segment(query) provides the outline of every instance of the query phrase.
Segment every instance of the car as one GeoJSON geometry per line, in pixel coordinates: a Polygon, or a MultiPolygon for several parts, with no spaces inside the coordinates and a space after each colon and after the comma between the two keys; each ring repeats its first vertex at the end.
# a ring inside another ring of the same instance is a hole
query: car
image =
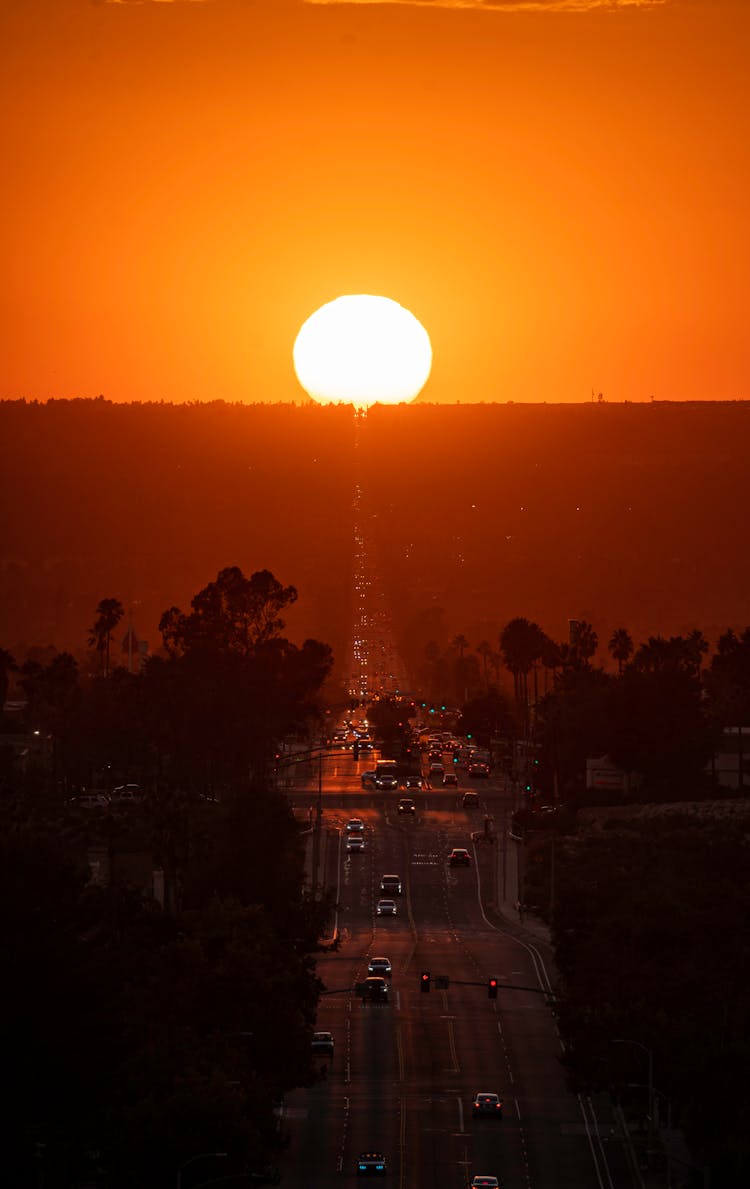
{"type": "Polygon", "coordinates": [[[89,793],[83,793],[71,799],[71,803],[75,808],[88,809],[105,809],[109,807],[109,799],[105,793],[87,792],[89,793]]]}
{"type": "Polygon", "coordinates": [[[469,791],[465,792],[462,799],[462,805],[467,808],[471,807],[478,808],[480,803],[479,800],[479,796],[477,792],[470,789],[469,791]]]}
{"type": "Polygon", "coordinates": [[[449,771],[444,773],[442,780],[443,786],[458,786],[458,779],[456,773],[452,771],[449,771]]]}
{"type": "Polygon", "coordinates": [[[500,1189],[498,1180],[495,1176],[480,1174],[473,1177],[471,1184],[471,1189],[500,1189]]]}
{"type": "Polygon", "coordinates": [[[469,852],[466,848],[460,848],[454,847],[448,857],[449,866],[471,866],[471,856],[469,852]]]}
{"type": "Polygon", "coordinates": [[[499,1095],[493,1092],[477,1092],[474,1097],[472,1104],[472,1112],[475,1117],[486,1116],[490,1116],[498,1118],[502,1118],[503,1102],[499,1095]]]}
{"type": "Polygon", "coordinates": [[[360,853],[364,851],[365,847],[363,835],[358,834],[354,834],[347,837],[346,848],[348,853],[360,853]]]}
{"type": "Polygon", "coordinates": [[[382,975],[373,975],[366,978],[362,983],[357,985],[357,990],[363,999],[378,1002],[388,1002],[389,990],[388,983],[382,975]]]}
{"type": "Polygon", "coordinates": [[[366,786],[374,784],[376,777],[376,772],[373,770],[369,770],[361,773],[361,782],[362,786],[366,786]]]}
{"type": "Polygon", "coordinates": [[[331,1031],[316,1031],[313,1035],[311,1046],[313,1054],[333,1058],[334,1054],[334,1039],[331,1031]]]}
{"type": "Polygon", "coordinates": [[[143,793],[140,785],[135,783],[130,783],[115,787],[110,795],[110,802],[113,804],[119,804],[123,805],[140,803],[143,798],[143,793]]]}
{"type": "Polygon", "coordinates": [[[392,966],[389,958],[380,956],[373,956],[368,963],[368,974],[371,976],[378,975],[384,977],[390,977],[392,973],[392,966]]]}
{"type": "Polygon", "coordinates": [[[442,750],[436,750],[432,749],[428,754],[428,759],[430,763],[442,763],[443,755],[442,750]]]}
{"type": "Polygon", "coordinates": [[[400,877],[396,874],[385,874],[381,876],[380,887],[380,891],[388,895],[400,895],[402,892],[402,885],[400,877]]]}
{"type": "Polygon", "coordinates": [[[346,825],[346,830],[347,834],[362,834],[364,830],[364,824],[361,819],[353,818],[348,821],[346,825]]]}
{"type": "Polygon", "coordinates": [[[406,778],[405,786],[407,790],[412,789],[417,790],[421,790],[423,786],[423,781],[421,776],[410,776],[406,778]]]}
{"type": "Polygon", "coordinates": [[[376,915],[381,916],[397,916],[397,906],[395,901],[391,899],[378,899],[376,907],[376,915]]]}
{"type": "Polygon", "coordinates": [[[470,763],[468,769],[468,773],[470,777],[477,777],[486,779],[490,777],[490,768],[488,764],[484,762],[475,761],[470,763]]]}
{"type": "Polygon", "coordinates": [[[440,778],[442,781],[445,771],[444,767],[442,763],[431,763],[429,770],[429,774],[430,778],[440,778]]]}
{"type": "Polygon", "coordinates": [[[357,1166],[357,1175],[365,1176],[370,1175],[382,1176],[387,1174],[387,1160],[383,1153],[377,1152],[362,1152],[359,1156],[357,1166]]]}
{"type": "Polygon", "coordinates": [[[384,790],[392,790],[398,788],[398,779],[393,773],[385,773],[376,777],[374,781],[375,787],[384,790]]]}
{"type": "Polygon", "coordinates": [[[399,814],[415,814],[416,808],[414,800],[409,797],[401,797],[399,800],[397,809],[399,814]]]}

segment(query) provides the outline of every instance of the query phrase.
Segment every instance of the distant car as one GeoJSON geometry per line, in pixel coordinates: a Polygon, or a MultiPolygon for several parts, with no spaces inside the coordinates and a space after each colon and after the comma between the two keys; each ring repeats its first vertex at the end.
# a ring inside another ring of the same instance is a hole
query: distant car
{"type": "Polygon", "coordinates": [[[469,777],[490,778],[490,768],[488,764],[484,762],[470,762],[468,769],[469,777]]]}
{"type": "Polygon", "coordinates": [[[476,1175],[471,1182],[471,1189],[500,1189],[499,1183],[496,1177],[488,1175],[476,1175]]]}
{"type": "Polygon", "coordinates": [[[415,814],[416,808],[414,800],[409,797],[401,797],[399,800],[397,809],[399,814],[415,814]]]}
{"type": "Polygon", "coordinates": [[[401,877],[396,874],[385,874],[381,877],[380,886],[380,891],[387,895],[400,895],[402,891],[401,877]]]}
{"type": "Polygon", "coordinates": [[[428,758],[431,763],[442,763],[443,753],[441,749],[431,749],[428,754],[428,758]]]}
{"type": "Polygon", "coordinates": [[[431,779],[436,778],[440,778],[441,780],[445,773],[444,767],[442,763],[431,763],[429,770],[429,775],[431,779]]]}
{"type": "Polygon", "coordinates": [[[347,837],[346,848],[348,853],[359,853],[363,852],[365,848],[364,839],[361,834],[352,834],[347,837]]]}
{"type": "Polygon", "coordinates": [[[369,1175],[384,1176],[387,1172],[387,1163],[386,1158],[382,1153],[376,1152],[364,1152],[359,1155],[357,1167],[357,1175],[365,1176],[369,1175]]]}
{"type": "Polygon", "coordinates": [[[366,786],[375,783],[376,773],[373,769],[369,771],[366,771],[361,774],[361,785],[366,786]]]}
{"type": "Polygon", "coordinates": [[[72,798],[71,803],[75,808],[88,809],[105,809],[109,807],[109,799],[105,793],[84,793],[72,798]]]}
{"type": "Polygon", "coordinates": [[[421,776],[409,776],[406,780],[405,785],[406,789],[422,790],[423,785],[423,781],[421,776]]]}
{"type": "Polygon", "coordinates": [[[374,781],[375,787],[385,790],[392,790],[398,788],[398,779],[394,774],[388,773],[376,777],[374,781]]]}
{"type": "Polygon", "coordinates": [[[392,973],[392,967],[389,957],[373,956],[368,963],[368,975],[373,976],[390,977],[392,973]]]}
{"type": "Polygon", "coordinates": [[[477,792],[470,789],[469,791],[465,792],[462,799],[462,805],[467,808],[472,807],[479,807],[479,796],[477,792]]]}
{"type": "Polygon", "coordinates": [[[130,804],[137,804],[143,800],[143,792],[140,785],[135,783],[130,783],[115,787],[110,795],[110,803],[115,804],[123,805],[130,804]]]}
{"type": "Polygon", "coordinates": [[[471,866],[471,856],[469,852],[466,848],[453,848],[449,855],[448,860],[450,866],[471,866]]]}
{"type": "Polygon", "coordinates": [[[503,1104],[502,1100],[498,1094],[493,1092],[477,1092],[474,1097],[472,1104],[472,1112],[475,1117],[484,1116],[490,1116],[502,1119],[503,1104]]]}
{"type": "Polygon", "coordinates": [[[353,818],[348,821],[346,825],[346,832],[349,834],[362,834],[364,830],[364,824],[361,819],[353,818]]]}
{"type": "Polygon", "coordinates": [[[313,1035],[311,1046],[313,1055],[325,1056],[333,1058],[334,1054],[334,1039],[331,1031],[316,1031],[313,1035]]]}
{"type": "Polygon", "coordinates": [[[397,906],[395,901],[391,899],[379,899],[376,906],[376,915],[381,916],[397,916],[397,906]]]}
{"type": "Polygon", "coordinates": [[[442,780],[443,786],[458,786],[458,778],[455,772],[449,771],[444,773],[442,780]]]}
{"type": "Polygon", "coordinates": [[[387,1002],[389,995],[389,988],[386,979],[381,975],[369,976],[362,983],[358,985],[358,990],[362,998],[372,1001],[379,1002],[387,1002]]]}

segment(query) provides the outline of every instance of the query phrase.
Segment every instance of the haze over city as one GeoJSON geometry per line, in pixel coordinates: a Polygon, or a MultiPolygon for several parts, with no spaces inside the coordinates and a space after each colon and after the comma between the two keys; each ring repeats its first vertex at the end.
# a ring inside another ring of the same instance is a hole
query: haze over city
{"type": "Polygon", "coordinates": [[[749,338],[747,331],[750,3],[740,0],[6,0],[0,7],[0,128],[4,152],[0,385],[0,933],[3,940],[4,1180],[15,1189],[204,1189],[213,1186],[343,1189],[371,1175],[402,1189],[745,1189],[749,1182],[750,784],[749,338]]]}

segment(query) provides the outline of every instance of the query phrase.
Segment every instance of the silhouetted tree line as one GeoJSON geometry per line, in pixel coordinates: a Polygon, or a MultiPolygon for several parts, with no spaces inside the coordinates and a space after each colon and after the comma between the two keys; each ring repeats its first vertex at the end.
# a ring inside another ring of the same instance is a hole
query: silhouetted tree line
{"type": "Polygon", "coordinates": [[[330,906],[310,899],[304,885],[304,852],[289,803],[265,780],[266,762],[280,739],[308,724],[332,659],[328,646],[309,639],[299,648],[283,637],[283,612],[298,596],[266,570],[248,576],[229,566],[195,596],[186,614],[173,607],[162,616],[166,655],[150,659],[138,675],[108,665],[105,638],[118,614],[116,599],[100,601],[92,634],[104,659],[98,677],[82,677],[72,656],[61,652],[46,665],[16,662],[7,649],[0,652],[4,680],[12,674],[27,696],[27,723],[49,739],[48,771],[23,773],[5,757],[0,886],[4,959],[3,1049],[7,1081],[14,1089],[3,1153],[4,1172],[15,1186],[162,1186],[173,1182],[179,1165],[199,1151],[227,1152],[226,1174],[258,1172],[275,1159],[281,1139],[273,1105],[287,1089],[314,1081],[309,1042],[320,988],[311,956],[330,906]],[[168,897],[164,908],[120,882],[97,887],[85,858],[92,844],[111,854],[138,848],[164,871],[168,897]],[[67,799],[79,781],[108,768],[114,779],[137,781],[146,788],[146,800],[123,815],[81,819],[67,799]]]}
{"type": "Polygon", "coordinates": [[[662,1128],[667,1122],[664,1094],[671,1104],[672,1125],[685,1131],[695,1169],[673,1168],[675,1174],[691,1176],[690,1185],[704,1186],[704,1167],[709,1168],[711,1185],[742,1189],[750,1177],[750,1133],[747,1126],[750,1097],[747,1084],[750,1044],[747,1023],[750,1016],[750,866],[748,860],[749,818],[746,812],[724,818],[694,817],[674,811],[635,818],[601,820],[599,827],[556,837],[553,936],[560,982],[557,1013],[565,1050],[564,1062],[576,1090],[605,1089],[647,1120],[648,1050],[653,1058],[653,1083],[661,1093],[657,1103],[662,1128]],[[627,1039],[635,1044],[612,1044],[613,1039],[627,1039]]]}

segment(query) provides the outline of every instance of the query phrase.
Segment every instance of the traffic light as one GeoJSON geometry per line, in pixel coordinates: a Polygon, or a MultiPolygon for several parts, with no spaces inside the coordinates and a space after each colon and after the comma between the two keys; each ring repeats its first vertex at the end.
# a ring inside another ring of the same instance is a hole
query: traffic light
{"type": "Polygon", "coordinates": [[[422,972],[420,978],[420,989],[422,993],[430,993],[431,977],[430,972],[422,972]]]}
{"type": "Polygon", "coordinates": [[[489,978],[487,984],[488,997],[491,999],[496,999],[498,994],[498,982],[497,978],[489,978]]]}

